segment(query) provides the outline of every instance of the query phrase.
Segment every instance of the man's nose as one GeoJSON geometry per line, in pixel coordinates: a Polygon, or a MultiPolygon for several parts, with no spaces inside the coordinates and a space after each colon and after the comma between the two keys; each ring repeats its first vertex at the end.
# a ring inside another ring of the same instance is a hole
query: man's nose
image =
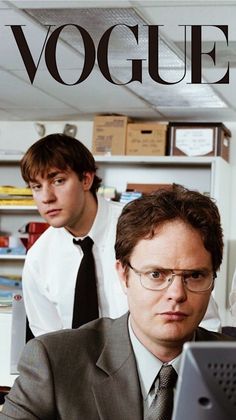
{"type": "Polygon", "coordinates": [[[187,294],[186,287],[185,287],[182,274],[173,274],[173,277],[172,282],[169,286],[167,290],[168,298],[173,299],[177,301],[182,301],[186,300],[187,294]]]}
{"type": "Polygon", "coordinates": [[[53,190],[50,186],[44,186],[42,189],[42,196],[41,196],[43,204],[44,203],[48,203],[52,202],[56,200],[56,198],[55,194],[53,190]]]}

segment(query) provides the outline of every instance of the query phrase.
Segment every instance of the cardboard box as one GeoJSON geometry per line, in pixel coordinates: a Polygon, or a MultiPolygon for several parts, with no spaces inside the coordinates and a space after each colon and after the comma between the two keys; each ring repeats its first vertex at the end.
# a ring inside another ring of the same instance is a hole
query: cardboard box
{"type": "Polygon", "coordinates": [[[229,155],[231,132],[221,123],[181,123],[177,123],[169,123],[168,135],[170,148],[168,153],[173,156],[179,156],[183,155],[188,156],[220,156],[227,161],[229,160],[229,155]]]}
{"type": "Polygon", "coordinates": [[[126,116],[108,115],[110,116],[96,116],[94,120],[93,132],[92,151],[94,155],[125,155],[126,133],[127,129],[128,117],[126,116]]]}
{"type": "Polygon", "coordinates": [[[173,184],[148,184],[132,183],[128,183],[127,186],[126,191],[137,191],[142,193],[145,194],[151,193],[158,190],[162,189],[166,189],[170,190],[173,188],[173,184]]]}
{"type": "Polygon", "coordinates": [[[148,155],[155,156],[164,156],[166,153],[166,136],[167,126],[166,124],[150,123],[128,123],[127,133],[126,150],[126,155],[134,155],[144,156],[148,155]]]}

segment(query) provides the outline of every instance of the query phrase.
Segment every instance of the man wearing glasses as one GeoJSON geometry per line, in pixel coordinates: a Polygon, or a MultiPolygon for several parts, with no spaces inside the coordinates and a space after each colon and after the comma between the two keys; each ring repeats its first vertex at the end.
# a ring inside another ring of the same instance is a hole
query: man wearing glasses
{"type": "Polygon", "coordinates": [[[129,313],[117,319],[104,318],[91,322],[76,330],[66,330],[45,335],[31,341],[27,345],[20,363],[20,375],[7,398],[0,418],[29,419],[47,419],[56,418],[73,420],[77,419],[130,420],[170,420],[173,406],[173,394],[178,374],[183,344],[188,341],[231,340],[226,336],[197,327],[204,316],[222,259],[223,237],[218,209],[211,199],[197,192],[175,185],[172,190],[164,190],[145,196],[126,205],[122,212],[118,222],[115,248],[117,261],[116,266],[124,293],[128,296],[129,313]]]}

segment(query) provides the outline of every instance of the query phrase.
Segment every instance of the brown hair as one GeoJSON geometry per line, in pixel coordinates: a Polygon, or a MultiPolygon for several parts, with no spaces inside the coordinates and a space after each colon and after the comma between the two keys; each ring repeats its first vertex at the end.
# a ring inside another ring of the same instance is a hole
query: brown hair
{"type": "Polygon", "coordinates": [[[74,171],[78,176],[81,181],[85,172],[90,172],[95,174],[92,186],[91,186],[90,191],[95,195],[97,190],[100,186],[101,180],[96,174],[96,169],[95,161],[91,153],[79,140],[63,134],[54,134],[48,135],[35,142],[27,151],[21,161],[21,173],[23,178],[28,185],[30,181],[34,182],[38,175],[44,176],[53,167],[63,170],[70,169],[74,171]]]}
{"type": "Polygon", "coordinates": [[[118,221],[115,247],[116,259],[120,260],[124,268],[128,263],[134,248],[140,240],[145,238],[150,239],[155,235],[156,228],[165,222],[177,218],[182,220],[200,232],[206,250],[210,252],[212,258],[213,270],[216,272],[219,268],[222,261],[223,247],[223,236],[219,212],[217,207],[212,199],[198,192],[189,190],[180,185],[174,184],[172,189],[162,189],[153,193],[143,196],[127,204],[123,209],[118,221]]]}

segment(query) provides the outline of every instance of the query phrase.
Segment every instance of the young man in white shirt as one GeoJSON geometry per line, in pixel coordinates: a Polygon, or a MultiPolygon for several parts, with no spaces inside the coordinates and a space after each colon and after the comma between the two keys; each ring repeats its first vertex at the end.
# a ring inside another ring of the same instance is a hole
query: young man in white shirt
{"type": "MultiPolygon", "coordinates": [[[[46,230],[28,252],[23,272],[23,291],[26,310],[31,330],[35,336],[52,331],[72,327],[75,290],[77,274],[83,255],[81,247],[73,243],[73,239],[79,239],[88,236],[92,238],[94,244],[92,249],[95,263],[97,283],[97,289],[99,316],[117,317],[123,314],[127,309],[126,297],[122,292],[114,266],[115,259],[114,250],[116,224],[122,208],[121,204],[106,201],[96,194],[101,181],[96,174],[96,167],[94,159],[90,152],[80,141],[62,134],[53,134],[40,139],[29,148],[22,160],[21,165],[22,176],[32,190],[34,199],[41,215],[51,227],[46,230]]],[[[219,330],[220,322],[216,304],[212,297],[203,324],[211,330],[219,330]]]]}
{"type": "Polygon", "coordinates": [[[96,166],[93,156],[85,146],[76,139],[60,134],[52,134],[41,139],[32,145],[26,153],[21,162],[22,176],[32,190],[34,199],[41,215],[50,226],[30,249],[27,254],[23,272],[23,289],[25,306],[31,330],[35,336],[48,332],[71,327],[72,323],[75,288],[77,273],[84,253],[79,245],[74,244],[73,239],[83,238],[88,235],[94,240],[93,251],[96,269],[99,316],[107,316],[116,317],[124,313],[127,309],[126,299],[121,289],[114,267],[115,260],[114,251],[115,236],[117,219],[122,209],[122,204],[115,202],[109,202],[96,194],[101,180],[96,174],[96,166]]]}

